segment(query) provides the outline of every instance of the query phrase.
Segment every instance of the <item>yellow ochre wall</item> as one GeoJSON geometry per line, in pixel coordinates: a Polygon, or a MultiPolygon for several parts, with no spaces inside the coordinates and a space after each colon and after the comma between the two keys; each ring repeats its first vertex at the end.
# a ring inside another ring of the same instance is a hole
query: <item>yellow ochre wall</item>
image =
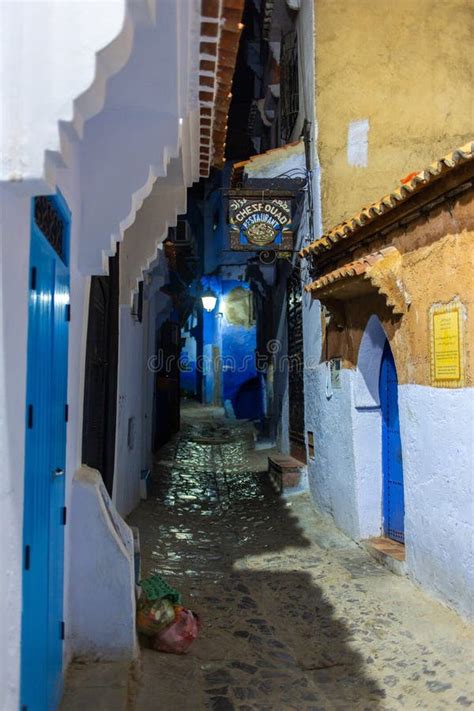
{"type": "Polygon", "coordinates": [[[474,27],[474,0],[315,0],[316,117],[318,128],[318,154],[321,167],[322,213],[324,231],[329,229],[393,189],[408,173],[417,172],[445,154],[471,140],[474,134],[474,103],[473,99],[474,55],[472,38],[474,27]],[[369,120],[367,167],[349,166],[347,154],[348,126],[350,121],[369,120]]]}
{"type": "Polygon", "coordinates": [[[375,237],[365,248],[361,247],[352,255],[356,259],[390,245],[400,251],[402,267],[400,276],[411,303],[404,315],[394,315],[385,298],[374,289],[374,293],[342,301],[345,323],[342,331],[333,326],[327,331],[322,350],[322,360],[342,356],[345,368],[357,366],[360,343],[370,315],[377,314],[389,340],[396,364],[399,384],[412,383],[431,386],[430,341],[430,309],[433,304],[447,304],[457,300],[463,305],[464,315],[462,322],[462,357],[464,368],[464,386],[472,387],[474,383],[474,295],[474,196],[473,191],[436,209],[427,217],[420,218],[406,227],[394,230],[388,238],[375,237]]]}

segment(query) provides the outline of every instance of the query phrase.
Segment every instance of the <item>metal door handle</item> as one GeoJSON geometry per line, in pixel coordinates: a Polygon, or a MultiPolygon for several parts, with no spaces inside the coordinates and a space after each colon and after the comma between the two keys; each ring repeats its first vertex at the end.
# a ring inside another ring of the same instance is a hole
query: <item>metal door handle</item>
{"type": "Polygon", "coordinates": [[[53,473],[53,474],[55,477],[59,477],[64,475],[64,469],[60,468],[56,468],[53,473]]]}

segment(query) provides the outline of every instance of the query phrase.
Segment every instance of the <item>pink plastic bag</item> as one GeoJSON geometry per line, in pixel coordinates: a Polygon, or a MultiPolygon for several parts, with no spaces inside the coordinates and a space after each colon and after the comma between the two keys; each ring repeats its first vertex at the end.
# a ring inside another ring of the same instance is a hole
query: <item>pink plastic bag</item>
{"type": "Polygon", "coordinates": [[[177,654],[182,654],[186,653],[189,647],[198,635],[200,627],[199,617],[189,610],[183,608],[177,612],[175,620],[171,625],[162,630],[154,637],[153,644],[153,648],[158,651],[177,654]]]}

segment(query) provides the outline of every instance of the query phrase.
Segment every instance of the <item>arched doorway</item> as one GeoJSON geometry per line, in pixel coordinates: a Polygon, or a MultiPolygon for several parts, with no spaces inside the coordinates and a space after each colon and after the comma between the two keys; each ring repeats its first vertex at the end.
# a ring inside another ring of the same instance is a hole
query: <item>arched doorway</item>
{"type": "Polygon", "coordinates": [[[404,497],[403,468],[398,403],[398,379],[394,360],[388,339],[385,343],[380,370],[379,384],[380,402],[382,418],[382,453],[383,487],[383,520],[384,534],[394,540],[404,544],[404,497]]]}
{"type": "Polygon", "coordinates": [[[117,398],[119,288],[119,252],[117,244],[117,254],[109,259],[109,276],[93,276],[91,280],[89,306],[85,371],[84,404],[82,450],[82,462],[100,472],[108,493],[112,496],[115,461],[116,418],[117,398]]]}

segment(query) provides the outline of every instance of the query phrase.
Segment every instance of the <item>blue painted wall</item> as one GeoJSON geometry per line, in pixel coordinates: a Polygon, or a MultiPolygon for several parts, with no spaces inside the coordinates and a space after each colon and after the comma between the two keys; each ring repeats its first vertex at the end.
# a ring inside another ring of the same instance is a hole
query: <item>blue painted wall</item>
{"type": "Polygon", "coordinates": [[[183,342],[180,359],[180,385],[182,394],[187,396],[196,397],[198,394],[198,379],[197,366],[198,344],[196,337],[196,332],[198,325],[198,319],[193,315],[191,315],[185,327],[183,327],[181,334],[183,342]]]}
{"type": "Polygon", "coordinates": [[[231,400],[235,415],[239,419],[260,419],[262,415],[261,386],[255,363],[256,337],[256,327],[255,323],[244,326],[230,323],[226,316],[226,299],[232,290],[239,288],[249,289],[248,283],[237,280],[224,280],[221,284],[220,310],[223,315],[221,318],[223,378],[223,401],[231,400]]]}
{"type": "Polygon", "coordinates": [[[255,368],[256,324],[237,325],[230,322],[225,316],[225,304],[227,296],[237,286],[249,290],[249,285],[241,280],[245,272],[248,255],[230,250],[227,220],[227,202],[223,197],[223,189],[229,185],[231,164],[225,166],[223,171],[213,171],[209,179],[189,193],[187,218],[198,244],[200,276],[191,287],[191,292],[195,297],[195,314],[198,324],[193,330],[196,341],[197,360],[188,360],[189,369],[181,375],[182,389],[190,391],[194,386],[198,396],[204,403],[223,405],[225,401],[230,402],[236,417],[259,420],[263,415],[262,380],[255,368]],[[208,314],[202,307],[200,295],[206,289],[210,289],[219,297],[214,311],[208,314]],[[217,353],[220,357],[220,367],[216,367],[214,360],[217,353]]]}

